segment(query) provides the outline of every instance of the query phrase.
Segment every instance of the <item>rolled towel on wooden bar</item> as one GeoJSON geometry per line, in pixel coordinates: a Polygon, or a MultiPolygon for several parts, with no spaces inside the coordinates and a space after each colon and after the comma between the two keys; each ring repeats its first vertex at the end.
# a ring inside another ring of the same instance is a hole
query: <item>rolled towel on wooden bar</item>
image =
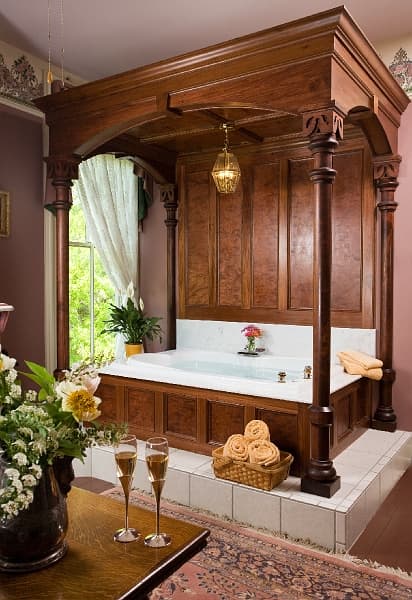
{"type": "Polygon", "coordinates": [[[383,366],[383,362],[381,360],[364,353],[357,351],[351,350],[347,350],[336,353],[341,361],[344,359],[352,362],[353,363],[357,363],[364,369],[369,369],[380,368],[383,366]]]}
{"type": "MultiPolygon", "coordinates": [[[[383,364],[382,360],[370,358],[369,364],[378,364],[378,366],[366,368],[359,362],[349,357],[349,353],[341,352],[337,354],[342,365],[347,373],[354,375],[360,375],[378,381],[382,379],[383,373],[382,368],[383,364]]],[[[363,364],[365,364],[367,360],[363,360],[363,364]]],[[[362,355],[367,357],[369,355],[362,355]]],[[[356,354],[362,354],[361,352],[356,354]]]]}

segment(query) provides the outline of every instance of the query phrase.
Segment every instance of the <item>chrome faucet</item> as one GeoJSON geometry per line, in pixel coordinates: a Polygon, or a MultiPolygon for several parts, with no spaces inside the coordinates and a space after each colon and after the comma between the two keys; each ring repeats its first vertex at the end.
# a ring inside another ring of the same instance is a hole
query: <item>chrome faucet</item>
{"type": "Polygon", "coordinates": [[[312,373],[312,368],[310,365],[306,365],[304,368],[304,373],[303,378],[306,379],[311,379],[312,373]]]}

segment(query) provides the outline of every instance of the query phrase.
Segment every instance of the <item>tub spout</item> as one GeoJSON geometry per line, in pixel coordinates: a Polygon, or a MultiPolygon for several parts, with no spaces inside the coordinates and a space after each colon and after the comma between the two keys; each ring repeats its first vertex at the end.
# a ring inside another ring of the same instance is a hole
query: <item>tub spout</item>
{"type": "Polygon", "coordinates": [[[286,381],[286,379],[287,373],[283,371],[279,371],[277,375],[278,375],[278,382],[281,383],[285,383],[286,381]]]}
{"type": "Polygon", "coordinates": [[[311,379],[312,373],[312,368],[310,365],[306,365],[304,368],[304,373],[303,378],[306,379],[311,379]]]}

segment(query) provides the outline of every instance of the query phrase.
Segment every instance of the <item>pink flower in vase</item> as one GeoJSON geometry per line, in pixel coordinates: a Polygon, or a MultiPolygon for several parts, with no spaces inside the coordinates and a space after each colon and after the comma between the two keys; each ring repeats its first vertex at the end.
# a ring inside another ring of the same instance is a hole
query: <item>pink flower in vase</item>
{"type": "Polygon", "coordinates": [[[247,340],[246,342],[245,349],[248,352],[256,352],[256,338],[263,336],[263,331],[255,325],[251,324],[243,328],[241,331],[245,336],[247,340]]]}

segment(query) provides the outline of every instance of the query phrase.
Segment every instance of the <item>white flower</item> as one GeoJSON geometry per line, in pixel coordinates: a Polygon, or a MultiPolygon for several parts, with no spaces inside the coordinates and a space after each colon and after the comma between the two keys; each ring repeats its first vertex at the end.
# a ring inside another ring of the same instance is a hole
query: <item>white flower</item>
{"type": "Polygon", "coordinates": [[[16,479],[13,479],[11,484],[18,492],[22,492],[23,488],[23,484],[20,479],[14,478],[16,479]]]}
{"type": "Polygon", "coordinates": [[[21,396],[21,386],[17,384],[13,383],[10,387],[10,396],[13,398],[20,398],[21,396]]]}
{"type": "Polygon", "coordinates": [[[26,400],[30,402],[35,402],[37,398],[37,392],[34,390],[28,390],[26,393],[26,400]]]}
{"type": "Polygon", "coordinates": [[[62,399],[62,408],[64,411],[71,412],[74,418],[78,421],[91,421],[97,418],[102,413],[96,408],[102,401],[85,388],[70,381],[61,381],[56,387],[56,392],[62,399]]]}
{"type": "Polygon", "coordinates": [[[19,428],[18,429],[18,433],[31,439],[33,438],[33,430],[27,427],[21,427],[19,428]]]}
{"type": "Polygon", "coordinates": [[[7,383],[11,384],[12,383],[16,380],[17,376],[18,375],[16,370],[14,369],[10,369],[6,377],[6,379],[7,383]]]}
{"type": "Polygon", "coordinates": [[[133,283],[131,280],[127,287],[126,292],[126,296],[134,301],[135,297],[135,291],[133,283]]]}
{"type": "Polygon", "coordinates": [[[23,440],[19,439],[18,439],[14,441],[12,445],[17,447],[24,451],[26,450],[26,444],[23,440]]]}
{"type": "Polygon", "coordinates": [[[7,371],[14,368],[17,359],[11,358],[1,353],[0,356],[0,371],[7,371]]]}
{"type": "Polygon", "coordinates": [[[36,479],[40,479],[42,475],[42,469],[39,465],[35,464],[33,464],[30,466],[30,470],[33,472],[36,479]]]}
{"type": "Polygon", "coordinates": [[[14,468],[7,468],[6,470],[5,468],[4,474],[11,479],[15,479],[15,478],[19,479],[20,478],[20,474],[18,470],[14,468]]]}
{"type": "Polygon", "coordinates": [[[27,474],[22,477],[22,480],[25,486],[32,487],[36,486],[37,485],[37,481],[35,477],[34,476],[30,474],[27,474]]]}
{"type": "Polygon", "coordinates": [[[17,453],[12,457],[15,462],[17,462],[18,465],[21,466],[27,465],[27,457],[24,453],[20,452],[21,453],[17,453]]]}

